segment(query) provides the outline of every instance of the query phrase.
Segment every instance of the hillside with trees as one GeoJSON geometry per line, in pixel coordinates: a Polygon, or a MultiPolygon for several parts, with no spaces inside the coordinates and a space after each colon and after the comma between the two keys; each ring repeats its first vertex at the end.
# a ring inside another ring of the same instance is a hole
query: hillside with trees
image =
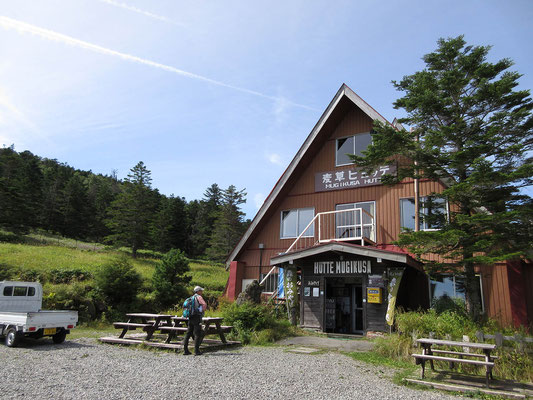
{"type": "Polygon", "coordinates": [[[37,230],[82,241],[102,243],[116,247],[127,246],[135,258],[140,249],[164,252],[177,248],[192,258],[208,258],[214,261],[223,261],[249,224],[239,206],[245,202],[246,193],[232,185],[225,190],[214,184],[207,188],[202,199],[189,201],[174,195],[166,196],[151,186],[151,173],[142,161],[135,165],[124,180],[117,179],[116,173],[105,175],[79,170],[53,159],[42,158],[28,151],[18,152],[12,146],[0,148],[0,229],[17,234],[24,234],[37,230]]]}

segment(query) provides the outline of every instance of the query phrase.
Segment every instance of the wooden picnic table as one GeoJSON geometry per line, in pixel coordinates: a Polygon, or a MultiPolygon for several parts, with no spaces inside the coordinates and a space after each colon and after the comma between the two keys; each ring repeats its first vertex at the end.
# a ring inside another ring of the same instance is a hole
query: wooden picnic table
{"type": "Polygon", "coordinates": [[[129,313],[125,315],[129,318],[127,322],[117,322],[113,323],[114,327],[118,329],[122,329],[122,331],[118,338],[123,338],[128,330],[133,330],[140,328],[147,333],[146,340],[150,340],[156,330],[158,330],[161,326],[170,325],[172,322],[172,315],[161,314],[139,313],[129,313]],[[139,320],[141,322],[134,322],[139,320]]]}
{"type": "Polygon", "coordinates": [[[421,364],[422,368],[422,378],[424,378],[425,361],[429,361],[432,370],[434,370],[433,360],[449,362],[450,368],[454,368],[454,363],[460,363],[484,366],[486,369],[486,384],[489,388],[489,377],[493,380],[492,371],[494,366],[494,362],[498,357],[490,355],[496,349],[496,345],[484,343],[475,343],[460,341],[443,340],[427,338],[421,338],[416,341],[421,344],[423,348],[422,354],[413,354],[417,364],[421,364]],[[461,347],[464,351],[433,349],[432,346],[442,346],[461,347]],[[483,351],[483,354],[475,353],[470,353],[468,349],[475,349],[483,351]],[[440,356],[437,354],[447,354],[448,356],[440,356]],[[459,358],[452,357],[449,356],[458,356],[459,358]],[[464,357],[478,358],[474,359],[464,357]],[[484,359],[479,361],[479,358],[484,359]]]}
{"type": "MultiPolygon", "coordinates": [[[[223,317],[203,317],[202,320],[204,335],[211,334],[218,334],[220,338],[223,343],[227,343],[224,333],[229,331],[233,328],[230,326],[222,326],[223,317]],[[214,324],[216,326],[211,326],[214,324]]],[[[176,316],[171,318],[175,325],[180,324],[188,325],[188,318],[181,316],[176,316]]],[[[164,329],[163,330],[175,331],[173,332],[179,331],[186,332],[187,328],[184,326],[176,330],[164,329]]]]}

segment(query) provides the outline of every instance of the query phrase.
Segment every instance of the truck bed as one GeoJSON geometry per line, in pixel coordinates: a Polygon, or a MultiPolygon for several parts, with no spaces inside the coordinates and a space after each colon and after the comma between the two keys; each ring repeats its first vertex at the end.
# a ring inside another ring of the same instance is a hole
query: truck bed
{"type": "Polygon", "coordinates": [[[14,325],[22,328],[25,333],[29,327],[35,327],[36,329],[47,328],[66,328],[70,325],[76,325],[78,318],[77,311],[57,310],[43,310],[36,312],[0,312],[0,325],[14,325]]]}

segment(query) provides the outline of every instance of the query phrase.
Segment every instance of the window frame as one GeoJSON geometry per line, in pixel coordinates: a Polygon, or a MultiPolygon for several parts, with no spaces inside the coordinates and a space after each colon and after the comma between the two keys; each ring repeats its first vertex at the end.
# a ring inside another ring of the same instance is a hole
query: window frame
{"type": "MultiPolygon", "coordinates": [[[[272,294],[273,293],[277,290],[279,282],[279,274],[280,273],[276,272],[270,274],[265,283],[265,289],[262,293],[268,294],[272,294]],[[272,289],[270,288],[272,287],[268,288],[268,284],[269,282],[271,286],[272,284],[271,281],[274,281],[274,291],[270,291],[266,289],[272,289]],[[275,277],[275,279],[272,278],[275,277]]],[[[261,273],[260,276],[260,281],[258,282],[261,282],[267,274],[265,273],[261,273]]]]}
{"type": "MultiPolygon", "coordinates": [[[[427,195],[425,196],[419,196],[420,214],[421,220],[419,220],[419,230],[429,232],[434,231],[438,231],[442,228],[426,228],[427,224],[427,221],[425,221],[424,214],[426,214],[426,208],[424,205],[420,205],[422,203],[431,195],[427,195]]],[[[405,232],[410,228],[403,227],[402,223],[404,219],[403,217],[403,213],[402,200],[413,200],[414,202],[414,197],[400,197],[399,200],[400,228],[400,232],[405,232]]],[[[449,204],[448,199],[444,198],[437,198],[444,200],[444,204],[445,212],[444,211],[446,221],[449,222],[449,204]]]]}
{"type": "MultiPolygon", "coordinates": [[[[304,207],[300,208],[296,208],[283,210],[280,213],[280,239],[295,239],[299,237],[301,233],[298,233],[299,229],[300,217],[300,210],[312,210],[313,212],[313,216],[311,220],[316,216],[314,207],[304,207]],[[286,212],[290,212],[292,211],[296,211],[297,213],[296,224],[296,236],[283,236],[283,213],[286,212]]],[[[313,234],[311,235],[306,235],[302,236],[302,238],[309,237],[313,237],[315,236],[314,223],[313,224],[313,234]]]]}
{"type": "MultiPolygon", "coordinates": [[[[363,231],[362,233],[364,238],[364,227],[370,227],[373,237],[367,238],[375,242],[376,242],[377,236],[376,228],[377,226],[376,218],[377,214],[376,205],[376,200],[368,200],[366,201],[361,201],[350,203],[341,203],[335,205],[335,211],[340,211],[336,208],[339,206],[352,205],[352,208],[357,208],[355,205],[365,203],[372,203],[374,208],[373,223],[367,224],[362,224],[363,231]]],[[[348,228],[353,227],[355,231],[356,227],[355,220],[353,225],[345,225],[337,226],[337,219],[335,222],[335,227],[336,231],[335,234],[337,237],[337,228],[348,228]]],[[[356,240],[358,239],[353,239],[356,240]]]]}
{"type": "Polygon", "coordinates": [[[369,134],[371,139],[371,144],[372,142],[372,131],[367,131],[369,132],[362,132],[338,138],[335,139],[335,166],[338,167],[344,166],[353,165],[353,162],[351,162],[343,164],[339,164],[338,159],[338,141],[344,139],[353,138],[353,152],[351,153],[345,153],[348,154],[355,154],[356,152],[356,142],[355,137],[359,135],[369,134]]]}
{"type": "MultiPolygon", "coordinates": [[[[476,273],[475,275],[479,280],[481,311],[485,312],[484,294],[483,285],[483,279],[481,273],[476,273]]],[[[454,288],[453,298],[461,298],[456,295],[457,289],[456,278],[460,278],[464,279],[463,275],[445,274],[437,274],[443,277],[449,277],[453,278],[453,286],[454,284],[453,290],[454,288]]],[[[429,299],[430,307],[431,309],[431,304],[433,300],[431,289],[432,276],[428,275],[428,285],[429,299]]],[[[465,295],[465,301],[466,299],[466,293],[465,295]]]]}

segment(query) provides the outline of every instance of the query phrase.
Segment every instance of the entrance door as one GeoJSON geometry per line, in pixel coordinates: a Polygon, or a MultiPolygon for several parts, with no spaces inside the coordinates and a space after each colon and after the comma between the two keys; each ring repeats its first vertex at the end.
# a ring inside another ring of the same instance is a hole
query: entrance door
{"type": "Polygon", "coordinates": [[[325,321],[324,330],[328,332],[348,334],[360,334],[364,332],[363,311],[363,296],[362,283],[360,278],[326,278],[325,321]]]}
{"type": "Polygon", "coordinates": [[[363,289],[361,283],[356,285],[352,285],[352,298],[353,302],[352,307],[353,311],[352,316],[352,331],[355,333],[363,333],[363,289]]]}

